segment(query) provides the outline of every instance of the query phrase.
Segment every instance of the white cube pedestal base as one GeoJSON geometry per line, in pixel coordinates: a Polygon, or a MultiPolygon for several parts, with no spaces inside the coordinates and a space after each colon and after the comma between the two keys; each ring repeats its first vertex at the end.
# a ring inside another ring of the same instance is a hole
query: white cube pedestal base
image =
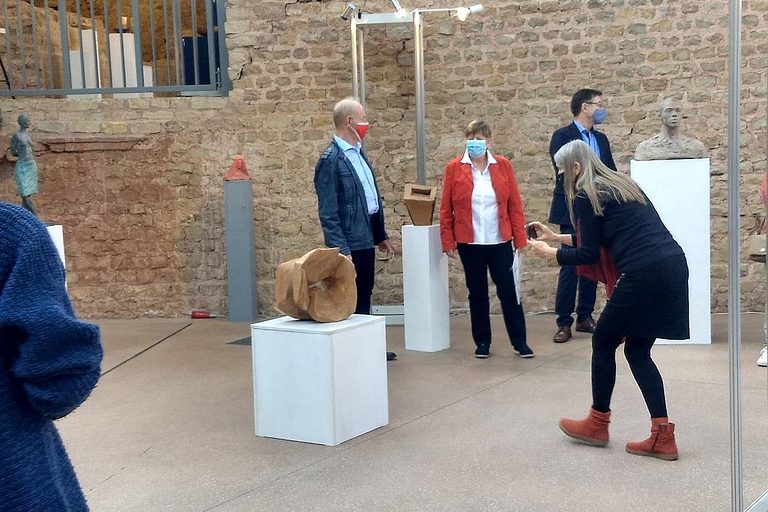
{"type": "Polygon", "coordinates": [[[640,186],[651,201],[665,225],[685,253],[689,269],[689,314],[690,340],[657,340],[660,343],[707,344],[711,342],[710,265],[710,163],[708,158],[696,159],[641,161],[631,160],[631,176],[640,186]]]}
{"type": "Polygon", "coordinates": [[[385,318],[366,315],[353,315],[344,321],[332,323],[320,323],[283,317],[251,325],[256,435],[334,446],[367,432],[388,424],[388,404],[385,318]]]}
{"type": "Polygon", "coordinates": [[[448,269],[447,259],[442,250],[438,225],[424,226],[403,225],[402,232],[404,307],[405,328],[404,333],[406,350],[433,352],[450,348],[448,269]]]}

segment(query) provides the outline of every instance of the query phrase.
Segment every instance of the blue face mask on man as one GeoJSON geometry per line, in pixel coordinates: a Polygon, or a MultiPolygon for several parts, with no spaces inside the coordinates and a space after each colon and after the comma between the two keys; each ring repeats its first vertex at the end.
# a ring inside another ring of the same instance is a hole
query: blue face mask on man
{"type": "Polygon", "coordinates": [[[484,155],[487,150],[487,144],[485,140],[473,139],[469,139],[466,143],[466,148],[468,153],[470,157],[477,158],[484,155]]]}
{"type": "Polygon", "coordinates": [[[603,107],[598,107],[592,115],[593,124],[600,124],[604,123],[608,115],[607,109],[603,107]]]}

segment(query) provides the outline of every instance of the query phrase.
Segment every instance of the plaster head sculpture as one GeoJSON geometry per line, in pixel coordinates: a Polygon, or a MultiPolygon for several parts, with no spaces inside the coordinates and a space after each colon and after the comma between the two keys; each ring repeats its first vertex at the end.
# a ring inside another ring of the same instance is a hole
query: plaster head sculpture
{"type": "Polygon", "coordinates": [[[277,271],[275,290],[275,309],[296,319],[312,319],[319,322],[334,322],[346,319],[354,312],[357,300],[357,291],[355,281],[356,273],[351,259],[340,254],[338,248],[324,248],[312,250],[300,258],[290,260],[279,265],[277,271]]]}
{"type": "Polygon", "coordinates": [[[682,107],[679,101],[671,97],[663,100],[659,106],[659,116],[662,122],[662,125],[666,127],[670,131],[674,131],[678,130],[682,116],[682,107]]]}
{"type": "Polygon", "coordinates": [[[37,165],[34,159],[33,144],[31,137],[28,130],[31,125],[29,117],[25,114],[18,115],[18,123],[20,127],[14,134],[11,139],[10,150],[12,156],[17,158],[15,166],[15,178],[19,195],[22,201],[22,206],[37,216],[37,210],[34,199],[38,191],[38,170],[37,165]]]}
{"type": "Polygon", "coordinates": [[[634,157],[635,160],[660,160],[704,158],[708,157],[705,145],[696,139],[680,135],[680,128],[682,117],[682,107],[679,101],[671,97],[663,100],[659,105],[658,113],[662,126],[659,134],[642,142],[637,146],[634,157]]]}

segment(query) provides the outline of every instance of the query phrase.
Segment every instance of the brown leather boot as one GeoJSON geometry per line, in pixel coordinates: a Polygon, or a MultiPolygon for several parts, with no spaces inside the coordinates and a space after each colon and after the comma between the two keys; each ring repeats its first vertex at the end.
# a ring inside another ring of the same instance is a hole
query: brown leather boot
{"type": "Polygon", "coordinates": [[[590,408],[588,416],[581,420],[576,420],[564,418],[560,420],[559,427],[568,436],[594,446],[604,446],[608,443],[609,437],[608,426],[610,422],[611,412],[603,413],[590,408]]]}
{"type": "Polygon", "coordinates": [[[626,451],[632,454],[644,456],[648,456],[670,461],[678,459],[678,451],[676,445],[674,432],[675,430],[675,424],[669,422],[667,417],[661,418],[652,418],[651,434],[649,438],[639,442],[630,442],[626,444],[626,451]]]}

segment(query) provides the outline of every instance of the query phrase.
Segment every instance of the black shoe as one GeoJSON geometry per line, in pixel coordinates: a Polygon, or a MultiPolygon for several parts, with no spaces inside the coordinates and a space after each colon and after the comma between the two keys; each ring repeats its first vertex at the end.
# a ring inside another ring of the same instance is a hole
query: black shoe
{"type": "Polygon", "coordinates": [[[526,344],[523,345],[518,347],[514,347],[514,351],[519,357],[524,358],[534,358],[534,353],[530,347],[526,344]]]}
{"type": "Polygon", "coordinates": [[[484,359],[489,357],[489,344],[482,344],[478,346],[477,347],[475,351],[475,357],[479,359],[484,359]]]}
{"type": "Polygon", "coordinates": [[[392,352],[386,352],[386,360],[389,361],[395,360],[397,357],[396,353],[392,352]]]}

